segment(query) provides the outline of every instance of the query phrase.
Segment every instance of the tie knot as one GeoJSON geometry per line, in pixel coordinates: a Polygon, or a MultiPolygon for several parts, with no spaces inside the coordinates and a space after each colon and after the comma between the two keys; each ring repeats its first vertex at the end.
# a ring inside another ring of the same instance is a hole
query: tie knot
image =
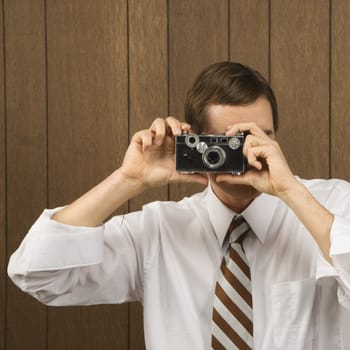
{"type": "Polygon", "coordinates": [[[237,243],[242,244],[243,241],[249,231],[250,228],[248,224],[242,216],[236,215],[238,216],[234,216],[233,220],[232,220],[227,233],[229,236],[229,244],[237,243]]]}

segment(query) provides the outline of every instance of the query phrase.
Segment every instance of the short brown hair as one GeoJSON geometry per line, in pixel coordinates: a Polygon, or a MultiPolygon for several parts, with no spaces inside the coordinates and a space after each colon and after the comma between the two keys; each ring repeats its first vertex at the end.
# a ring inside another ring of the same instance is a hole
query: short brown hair
{"type": "Polygon", "coordinates": [[[188,92],[185,103],[185,121],[190,124],[195,132],[202,132],[204,127],[207,108],[210,104],[233,105],[247,105],[255,102],[258,98],[263,96],[269,101],[272,111],[274,130],[277,131],[278,127],[278,111],[276,98],[273,91],[263,76],[257,71],[239,63],[229,62],[226,61],[213,64],[204,69],[195,80],[193,85],[188,92]]]}

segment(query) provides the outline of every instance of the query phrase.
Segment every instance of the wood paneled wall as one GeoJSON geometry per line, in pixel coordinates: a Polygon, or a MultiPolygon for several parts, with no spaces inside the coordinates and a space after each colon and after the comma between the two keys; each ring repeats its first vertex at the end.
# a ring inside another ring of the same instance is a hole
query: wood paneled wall
{"type": "MultiPolygon", "coordinates": [[[[280,127],[278,138],[295,173],[303,177],[339,177],[350,180],[350,129],[349,124],[350,66],[350,2],[346,0],[125,0],[2,0],[0,11],[0,341],[0,350],[124,349],[137,350],[144,348],[141,306],[136,304],[59,308],[48,308],[16,289],[6,276],[6,266],[9,257],[44,208],[51,208],[69,203],[109,175],[121,162],[130,138],[135,131],[149,126],[154,117],[172,115],[182,118],[185,92],[198,72],[208,64],[223,60],[239,61],[257,68],[270,80],[279,101],[280,127]]],[[[137,210],[146,202],[154,200],[175,200],[199,190],[200,186],[176,185],[153,190],[131,201],[114,214],[137,210]]]]}

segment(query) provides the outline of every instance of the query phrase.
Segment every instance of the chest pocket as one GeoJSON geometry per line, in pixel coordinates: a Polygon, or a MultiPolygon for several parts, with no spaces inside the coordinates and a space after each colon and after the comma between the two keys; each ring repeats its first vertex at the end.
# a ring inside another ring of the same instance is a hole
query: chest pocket
{"type": "Polygon", "coordinates": [[[289,350],[301,349],[306,350],[312,349],[312,342],[314,335],[313,317],[314,311],[316,283],[314,277],[302,280],[292,281],[279,283],[272,285],[272,311],[275,345],[278,349],[289,350]]]}

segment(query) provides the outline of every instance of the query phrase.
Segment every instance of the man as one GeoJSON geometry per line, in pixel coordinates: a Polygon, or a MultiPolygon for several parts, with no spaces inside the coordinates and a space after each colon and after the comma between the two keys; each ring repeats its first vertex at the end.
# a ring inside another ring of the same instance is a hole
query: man
{"type": "Polygon", "coordinates": [[[210,66],[201,73],[188,93],[185,108],[186,124],[172,117],[156,119],[148,129],[137,132],[132,139],[121,167],[102,182],[68,206],[44,211],[10,260],[8,271],[10,276],[19,287],[47,305],[81,305],[105,303],[119,303],[136,300],[143,302],[146,345],[148,349],[263,349],[346,349],[350,347],[350,225],[350,185],[340,180],[302,180],[293,175],[275,138],[278,123],[277,104],[271,88],[258,72],[237,63],[222,62],[210,66]],[[243,150],[249,167],[245,175],[217,174],[179,174],[174,168],[174,137],[183,131],[234,136],[240,131],[248,131],[243,150]],[[114,217],[103,224],[104,220],[117,208],[128,200],[150,188],[174,182],[196,182],[205,184],[210,183],[205,191],[178,202],[155,202],[144,206],[142,211],[114,217]],[[231,258],[231,249],[237,249],[238,255],[248,264],[233,279],[241,280],[236,291],[221,278],[231,258]],[[246,225],[245,236],[231,238],[240,225],[246,225]]]}

